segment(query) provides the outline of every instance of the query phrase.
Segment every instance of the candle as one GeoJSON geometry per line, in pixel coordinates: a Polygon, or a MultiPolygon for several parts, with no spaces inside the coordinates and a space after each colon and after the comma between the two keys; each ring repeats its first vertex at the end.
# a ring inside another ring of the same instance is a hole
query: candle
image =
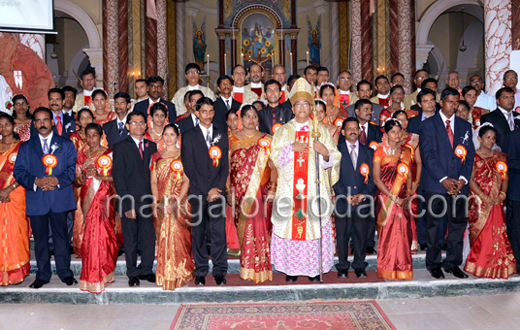
{"type": "Polygon", "coordinates": [[[224,53],[224,68],[225,68],[224,70],[224,74],[227,74],[227,53],[224,53]]]}
{"type": "Polygon", "coordinates": [[[207,64],[206,73],[209,77],[210,68],[209,63],[210,65],[210,56],[211,55],[207,54],[207,64]]]}
{"type": "Polygon", "coordinates": [[[306,53],[306,57],[307,65],[308,67],[310,63],[309,52],[308,50],[306,53]]]}
{"type": "Polygon", "coordinates": [[[293,67],[292,56],[292,52],[290,52],[290,56],[289,67],[289,71],[291,72],[291,76],[293,73],[293,67]]]}
{"type": "Polygon", "coordinates": [[[272,66],[276,65],[275,64],[275,51],[273,50],[271,58],[272,66]]]}
{"type": "Polygon", "coordinates": [[[244,63],[244,55],[245,54],[241,53],[241,64],[243,67],[244,63]]]}

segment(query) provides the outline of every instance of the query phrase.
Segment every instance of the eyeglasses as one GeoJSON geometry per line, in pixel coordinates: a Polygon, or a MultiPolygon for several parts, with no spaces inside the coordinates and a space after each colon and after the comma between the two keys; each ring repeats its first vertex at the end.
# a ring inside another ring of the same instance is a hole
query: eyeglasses
{"type": "Polygon", "coordinates": [[[129,123],[130,125],[135,126],[142,126],[146,124],[144,121],[136,122],[138,121],[133,121],[129,123]]]}
{"type": "Polygon", "coordinates": [[[344,78],[346,77],[343,77],[339,78],[339,81],[346,81],[344,80],[349,81],[353,79],[350,77],[348,77],[344,78]]]}
{"type": "Polygon", "coordinates": [[[519,78],[517,76],[512,76],[514,77],[506,77],[503,79],[509,81],[516,80],[519,78]]]}
{"type": "Polygon", "coordinates": [[[310,103],[306,102],[296,102],[294,105],[295,108],[303,108],[305,109],[310,108],[310,103]]]}
{"type": "Polygon", "coordinates": [[[200,74],[200,71],[196,70],[190,70],[185,73],[189,75],[192,74],[200,74]]]}

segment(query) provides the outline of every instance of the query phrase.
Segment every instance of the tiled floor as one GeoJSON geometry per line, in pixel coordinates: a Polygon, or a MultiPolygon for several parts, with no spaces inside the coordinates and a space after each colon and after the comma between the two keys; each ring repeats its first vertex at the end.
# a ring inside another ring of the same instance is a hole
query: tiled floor
{"type": "MultiPolygon", "coordinates": [[[[414,329],[469,329],[473,330],[486,329],[518,329],[520,324],[520,293],[485,296],[469,296],[445,298],[387,300],[377,302],[398,330],[414,329]]],[[[94,330],[115,329],[155,329],[168,330],[178,310],[180,305],[29,305],[0,305],[0,329],[5,330],[29,329],[48,330],[53,329],[94,330]]]]}

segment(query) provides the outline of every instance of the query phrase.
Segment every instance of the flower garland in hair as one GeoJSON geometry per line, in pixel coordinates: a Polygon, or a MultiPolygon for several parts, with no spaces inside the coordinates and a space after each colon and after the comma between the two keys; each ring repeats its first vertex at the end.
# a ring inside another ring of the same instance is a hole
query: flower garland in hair
{"type": "Polygon", "coordinates": [[[253,103],[259,102],[262,103],[263,107],[266,107],[267,106],[267,102],[263,101],[265,100],[257,99],[259,100],[255,100],[253,103]]]}
{"type": "Polygon", "coordinates": [[[330,86],[334,89],[335,89],[335,85],[333,83],[329,82],[323,82],[319,87],[320,90],[323,86],[330,86]]]}
{"type": "Polygon", "coordinates": [[[476,132],[476,133],[478,137],[480,129],[486,126],[489,126],[494,128],[494,125],[493,124],[489,122],[486,122],[477,127],[476,132]]]}
{"type": "Polygon", "coordinates": [[[240,113],[238,112],[239,110],[241,114],[242,109],[247,106],[253,106],[254,109],[254,107],[252,103],[243,103],[240,107],[238,111],[237,112],[238,115],[240,113]]]}

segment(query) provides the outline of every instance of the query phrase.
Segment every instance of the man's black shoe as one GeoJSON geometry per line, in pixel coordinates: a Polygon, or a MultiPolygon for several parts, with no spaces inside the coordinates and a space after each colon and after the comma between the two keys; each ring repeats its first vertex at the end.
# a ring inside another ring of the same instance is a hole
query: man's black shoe
{"type": "Polygon", "coordinates": [[[445,269],[446,272],[451,274],[458,278],[468,278],[468,275],[463,272],[459,267],[456,266],[448,269],[445,269]]]}
{"type": "Polygon", "coordinates": [[[201,276],[196,276],[195,279],[195,285],[200,286],[204,286],[205,284],[205,277],[201,276]]]}

